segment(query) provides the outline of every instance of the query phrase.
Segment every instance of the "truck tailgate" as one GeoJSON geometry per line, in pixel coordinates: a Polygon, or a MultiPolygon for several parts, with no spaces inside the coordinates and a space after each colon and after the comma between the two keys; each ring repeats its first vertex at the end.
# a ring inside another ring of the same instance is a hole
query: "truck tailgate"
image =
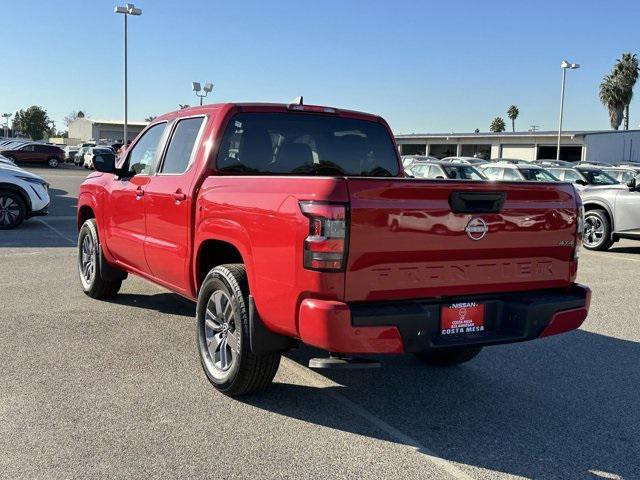
{"type": "Polygon", "coordinates": [[[573,255],[576,236],[577,208],[574,187],[568,184],[526,183],[497,183],[419,180],[415,179],[368,179],[348,178],[347,182],[350,198],[350,223],[348,259],[345,283],[345,300],[350,301],[391,300],[442,297],[562,287],[574,281],[576,266],[573,255]]]}

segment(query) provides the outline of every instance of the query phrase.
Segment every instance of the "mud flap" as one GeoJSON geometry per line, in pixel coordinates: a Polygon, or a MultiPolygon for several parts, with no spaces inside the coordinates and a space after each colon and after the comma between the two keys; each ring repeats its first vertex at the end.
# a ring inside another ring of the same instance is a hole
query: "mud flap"
{"type": "Polygon", "coordinates": [[[276,352],[281,352],[286,351],[295,346],[295,341],[288,337],[272,332],[263,324],[256,311],[253,297],[249,294],[249,323],[250,347],[253,354],[260,356],[276,352]]]}

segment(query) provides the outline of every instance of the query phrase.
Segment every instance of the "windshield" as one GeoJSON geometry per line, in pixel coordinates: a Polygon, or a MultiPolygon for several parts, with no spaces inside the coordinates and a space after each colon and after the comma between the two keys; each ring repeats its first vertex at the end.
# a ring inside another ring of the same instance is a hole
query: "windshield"
{"type": "Polygon", "coordinates": [[[390,135],[385,127],[377,122],[323,115],[296,113],[239,113],[231,119],[223,137],[217,160],[218,169],[225,172],[275,174],[349,175],[364,176],[398,176],[399,170],[396,150],[390,135]]]}
{"type": "Polygon", "coordinates": [[[520,171],[526,180],[531,181],[550,182],[559,181],[559,179],[543,169],[521,168],[520,171]]]}
{"type": "Polygon", "coordinates": [[[470,166],[466,165],[457,165],[455,166],[443,166],[444,170],[448,178],[453,179],[477,180],[481,180],[486,178],[481,174],[474,168],[470,166]]]}
{"type": "Polygon", "coordinates": [[[619,183],[613,178],[604,172],[600,170],[594,169],[581,169],[580,171],[586,179],[589,184],[594,185],[611,185],[619,183]]]}

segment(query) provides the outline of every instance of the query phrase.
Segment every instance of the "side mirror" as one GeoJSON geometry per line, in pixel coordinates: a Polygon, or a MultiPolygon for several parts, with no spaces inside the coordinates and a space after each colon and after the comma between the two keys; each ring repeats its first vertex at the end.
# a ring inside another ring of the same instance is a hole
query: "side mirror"
{"type": "Polygon", "coordinates": [[[585,180],[581,179],[577,179],[575,182],[576,184],[584,186],[587,186],[588,184],[585,180]]]}
{"type": "Polygon", "coordinates": [[[637,189],[637,185],[636,178],[631,178],[627,183],[627,187],[628,187],[630,191],[634,191],[637,189]]]}
{"type": "Polygon", "coordinates": [[[100,172],[107,173],[116,174],[115,159],[115,155],[96,155],[93,159],[93,163],[96,170],[100,172]]]}

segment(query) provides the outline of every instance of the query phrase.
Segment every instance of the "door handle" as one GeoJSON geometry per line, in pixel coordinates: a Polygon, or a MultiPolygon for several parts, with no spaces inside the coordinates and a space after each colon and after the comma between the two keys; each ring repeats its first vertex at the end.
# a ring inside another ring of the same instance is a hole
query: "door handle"
{"type": "Polygon", "coordinates": [[[144,194],[144,191],[141,186],[138,186],[136,190],[136,199],[140,199],[144,194]]]}
{"type": "Polygon", "coordinates": [[[172,195],[172,196],[176,202],[181,202],[185,200],[186,200],[187,197],[185,193],[183,193],[181,189],[179,189],[177,190],[172,195]]]}

